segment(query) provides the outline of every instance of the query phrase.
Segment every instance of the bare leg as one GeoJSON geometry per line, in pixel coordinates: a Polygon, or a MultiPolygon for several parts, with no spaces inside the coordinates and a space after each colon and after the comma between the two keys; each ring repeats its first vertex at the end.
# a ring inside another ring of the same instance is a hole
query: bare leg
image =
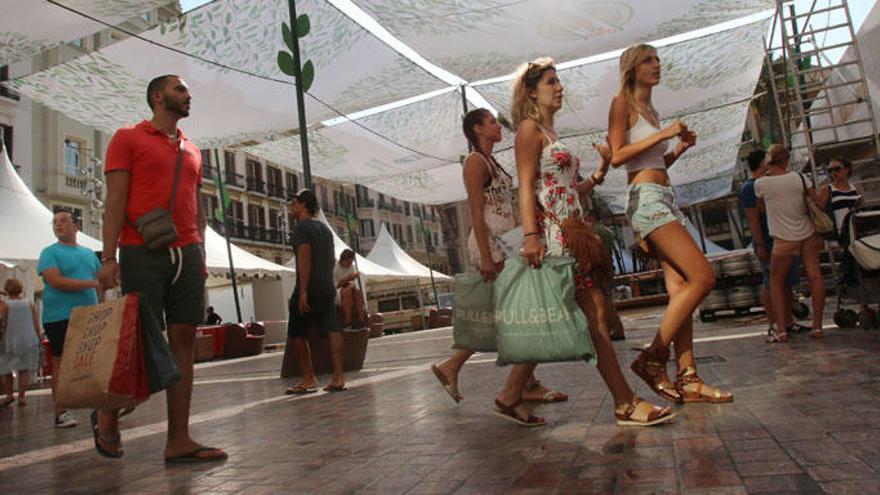
{"type": "MultiPolygon", "coordinates": [[[[693,320],[691,318],[686,320],[675,335],[673,342],[675,350],[678,373],[684,370],[688,367],[694,367],[695,365],[693,350],[693,320]]],[[[685,280],[671,264],[661,260],[661,264],[664,274],[664,279],[667,290],[671,298],[674,297],[685,288],[685,280]]]]}
{"type": "Polygon", "coordinates": [[[649,235],[649,239],[661,258],[666,263],[661,263],[665,271],[674,268],[682,279],[682,285],[676,294],[670,294],[670,300],[651,348],[668,349],[677,333],[681,330],[686,322],[691,320],[693,312],[715,285],[715,277],[711,266],[686,229],[679,222],[672,222],[658,228],[649,235]]]}
{"type": "MultiPolygon", "coordinates": [[[[190,438],[189,425],[190,408],[193,384],[193,374],[195,329],[194,325],[171,323],[168,329],[168,334],[170,347],[181,375],[181,380],[167,390],[168,431],[165,452],[165,459],[189,453],[203,446],[190,438]]],[[[208,452],[199,455],[212,457],[221,452],[215,448],[214,452],[208,452]]]]}
{"type": "Polygon", "coordinates": [[[768,327],[773,325],[775,316],[774,315],[773,305],[772,302],[771,291],[769,287],[762,287],[761,297],[764,305],[765,312],[768,322],[768,327]]]}
{"type": "Polygon", "coordinates": [[[820,336],[823,322],[823,314],[825,302],[825,289],[821,274],[819,262],[819,257],[822,244],[820,239],[816,236],[803,243],[802,249],[802,259],[808,281],[810,285],[812,302],[813,318],[812,325],[814,338],[820,336]]]}
{"type": "Polygon", "coordinates": [[[791,308],[785,305],[787,303],[786,292],[791,292],[786,283],[787,275],[794,261],[794,256],[774,254],[771,259],[771,297],[776,303],[773,308],[774,310],[774,318],[779,336],[787,336],[786,315],[790,318],[791,308]]]}
{"type": "Polygon", "coordinates": [[[333,373],[330,386],[340,387],[344,386],[345,380],[343,370],[343,357],[342,353],[343,341],[343,337],[341,332],[333,331],[328,333],[328,337],[330,346],[330,351],[333,369],[333,373]]]}
{"type": "Polygon", "coordinates": [[[353,296],[352,295],[352,287],[348,286],[340,289],[340,298],[343,314],[342,326],[346,327],[351,324],[353,296]]]}
{"type": "Polygon", "coordinates": [[[6,395],[5,403],[9,403],[14,402],[14,388],[13,377],[12,373],[8,373],[0,376],[0,382],[6,395]]]}
{"type": "Polygon", "coordinates": [[[354,311],[354,315],[359,323],[363,326],[366,322],[366,320],[363,295],[360,290],[356,288],[351,289],[353,293],[354,311]]]}
{"type": "MultiPolygon", "coordinates": [[[[522,393],[527,381],[534,371],[536,364],[517,364],[512,366],[507,379],[502,389],[495,398],[502,404],[509,406],[522,400],[522,393]]],[[[520,403],[515,409],[516,413],[522,420],[529,416],[529,409],[520,403]]]]}
{"type": "Polygon", "coordinates": [[[30,370],[18,370],[18,393],[19,405],[23,404],[26,400],[25,398],[26,392],[30,383],[30,370]]]}
{"type": "Polygon", "coordinates": [[[598,287],[584,290],[577,290],[576,295],[576,300],[587,317],[591,338],[597,354],[597,368],[605,383],[614,398],[615,406],[633,403],[634,395],[623,374],[612,345],[607,323],[607,317],[605,309],[605,295],[598,287]]]}
{"type": "Polygon", "coordinates": [[[793,295],[792,288],[787,284],[788,280],[788,276],[786,274],[785,307],[789,309],[785,312],[786,320],[786,326],[789,326],[794,323],[793,314],[793,295]]]}
{"type": "Polygon", "coordinates": [[[57,392],[58,380],[58,376],[60,368],[62,356],[53,356],[52,365],[52,374],[51,387],[53,399],[54,409],[54,414],[57,418],[64,410],[64,408],[58,405],[57,401],[55,401],[55,397],[57,392]]]}
{"type": "Polygon", "coordinates": [[[299,385],[304,388],[309,389],[313,388],[317,386],[317,380],[312,365],[309,344],[305,337],[291,337],[288,341],[288,345],[291,345],[295,359],[300,370],[301,379],[299,385]]]}

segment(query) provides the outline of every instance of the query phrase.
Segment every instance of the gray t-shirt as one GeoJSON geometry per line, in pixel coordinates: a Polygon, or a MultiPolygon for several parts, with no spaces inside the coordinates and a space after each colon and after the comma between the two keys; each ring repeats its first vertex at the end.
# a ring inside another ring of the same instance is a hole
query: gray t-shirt
{"type": "MultiPolygon", "coordinates": [[[[308,243],[311,247],[311,266],[308,290],[308,301],[313,310],[324,307],[321,303],[328,303],[332,307],[335,297],[335,285],[333,281],[333,268],[335,264],[333,237],[332,233],[326,225],[320,221],[312,219],[308,219],[298,223],[292,234],[292,243],[295,254],[300,245],[308,243]]],[[[294,293],[298,299],[300,291],[300,282],[298,275],[294,293]]]]}

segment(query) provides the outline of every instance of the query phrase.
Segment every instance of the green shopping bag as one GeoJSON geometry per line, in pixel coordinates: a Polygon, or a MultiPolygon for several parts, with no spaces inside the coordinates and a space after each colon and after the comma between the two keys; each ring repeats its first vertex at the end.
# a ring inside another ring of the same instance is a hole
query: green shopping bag
{"type": "Polygon", "coordinates": [[[453,348],[470,350],[482,352],[496,352],[496,344],[493,297],[493,285],[484,281],[481,274],[477,272],[455,274],[454,310],[453,329],[454,344],[453,348]]]}
{"type": "Polygon", "coordinates": [[[505,268],[495,280],[495,321],[499,364],[570,361],[583,360],[590,362],[594,360],[595,353],[585,315],[575,301],[573,274],[574,260],[564,257],[549,257],[544,259],[540,269],[532,268],[519,257],[506,260],[505,268]]]}

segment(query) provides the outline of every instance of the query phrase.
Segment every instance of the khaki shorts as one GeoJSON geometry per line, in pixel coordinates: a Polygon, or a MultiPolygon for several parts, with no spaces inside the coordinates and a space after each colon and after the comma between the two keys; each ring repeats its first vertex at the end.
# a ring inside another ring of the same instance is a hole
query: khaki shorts
{"type": "Polygon", "coordinates": [[[772,252],[772,256],[802,256],[805,248],[811,246],[818,248],[820,248],[821,238],[814,234],[802,240],[792,241],[775,238],[772,252]]]}

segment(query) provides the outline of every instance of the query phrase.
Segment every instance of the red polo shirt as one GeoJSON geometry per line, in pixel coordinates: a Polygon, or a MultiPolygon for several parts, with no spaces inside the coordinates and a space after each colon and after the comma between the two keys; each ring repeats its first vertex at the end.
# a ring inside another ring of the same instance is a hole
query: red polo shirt
{"type": "MultiPolygon", "coordinates": [[[[147,212],[156,208],[165,208],[169,206],[179,144],[171,141],[148,121],[144,120],[136,126],[118,129],[108,146],[105,163],[105,174],[117,171],[126,171],[131,175],[126,208],[127,219],[123,224],[119,246],[142,245],[143,240],[131,223],[147,212]]],[[[173,215],[179,238],[172,246],[179,247],[202,242],[197,223],[197,190],[201,183],[201,156],[199,148],[191,142],[179,131],[180,137],[184,142],[184,152],[173,215]]]]}

